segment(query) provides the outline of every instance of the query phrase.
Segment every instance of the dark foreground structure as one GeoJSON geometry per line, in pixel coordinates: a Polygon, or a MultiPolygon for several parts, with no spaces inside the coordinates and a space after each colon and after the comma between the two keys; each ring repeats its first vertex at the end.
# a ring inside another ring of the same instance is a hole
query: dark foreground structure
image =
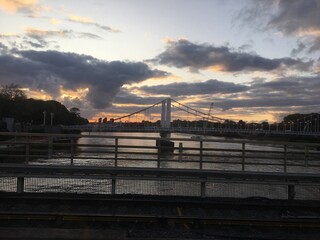
{"type": "Polygon", "coordinates": [[[202,199],[190,197],[171,197],[119,196],[107,197],[87,195],[25,194],[7,194],[1,196],[0,213],[0,239],[127,239],[220,239],[299,239],[318,240],[320,235],[320,209],[319,202],[311,201],[299,201],[273,200],[253,198],[243,199],[216,199],[210,198],[202,199]]]}

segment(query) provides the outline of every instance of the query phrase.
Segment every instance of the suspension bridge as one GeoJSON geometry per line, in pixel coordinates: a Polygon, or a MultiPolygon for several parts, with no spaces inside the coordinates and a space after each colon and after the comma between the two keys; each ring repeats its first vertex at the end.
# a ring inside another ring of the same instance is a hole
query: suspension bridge
{"type": "Polygon", "coordinates": [[[211,114],[213,103],[211,104],[208,112],[191,107],[170,98],[161,101],[136,111],[116,118],[112,118],[108,121],[83,125],[63,126],[68,129],[73,129],[90,132],[108,131],[137,132],[159,132],[161,136],[167,137],[171,133],[175,132],[212,135],[217,134],[254,135],[258,135],[311,136],[320,137],[320,118],[317,116],[312,119],[312,114],[309,118],[297,119],[296,121],[268,124],[270,123],[251,122],[247,122],[237,119],[227,119],[218,117],[211,114]]]}

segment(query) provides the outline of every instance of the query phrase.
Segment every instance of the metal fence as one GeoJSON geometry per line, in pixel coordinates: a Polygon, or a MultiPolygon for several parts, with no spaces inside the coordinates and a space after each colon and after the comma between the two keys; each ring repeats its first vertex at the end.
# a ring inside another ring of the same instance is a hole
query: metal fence
{"type": "Polygon", "coordinates": [[[131,136],[109,136],[98,134],[67,135],[49,134],[0,133],[1,138],[8,138],[0,142],[0,169],[1,173],[0,184],[0,191],[9,192],[52,192],[106,194],[139,194],[211,197],[263,197],[281,199],[301,199],[320,200],[319,174],[320,164],[320,144],[281,142],[215,139],[209,138],[178,138],[164,139],[153,137],[131,136]],[[174,147],[167,144],[169,140],[174,143],[174,147]],[[60,172],[58,167],[64,167],[64,172],[60,172]],[[109,172],[109,175],[101,174],[100,171],[109,172]],[[91,168],[90,174],[83,170],[91,168]],[[157,145],[157,141],[163,141],[162,145],[157,145]],[[150,175],[149,170],[156,171],[150,175]],[[45,167],[40,171],[40,166],[45,167]],[[123,170],[120,175],[118,170],[123,170]]]}

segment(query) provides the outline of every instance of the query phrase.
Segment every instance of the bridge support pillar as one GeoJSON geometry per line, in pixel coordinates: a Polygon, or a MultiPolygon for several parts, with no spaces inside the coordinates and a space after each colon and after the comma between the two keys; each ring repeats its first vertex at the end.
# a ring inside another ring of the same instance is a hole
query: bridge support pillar
{"type": "Polygon", "coordinates": [[[156,146],[158,147],[159,151],[173,151],[174,149],[174,142],[168,140],[171,136],[170,130],[169,130],[171,123],[171,99],[169,98],[163,101],[162,100],[161,120],[161,126],[162,130],[160,131],[160,135],[161,139],[156,140],[156,146]]]}

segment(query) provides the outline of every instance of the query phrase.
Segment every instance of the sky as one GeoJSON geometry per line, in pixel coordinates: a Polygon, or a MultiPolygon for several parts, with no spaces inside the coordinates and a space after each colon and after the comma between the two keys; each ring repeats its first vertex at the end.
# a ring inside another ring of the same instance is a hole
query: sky
{"type": "Polygon", "coordinates": [[[196,109],[207,112],[213,102],[211,114],[223,118],[251,121],[281,121],[284,116],[295,113],[318,113],[320,109],[320,9],[320,0],[119,0],[0,0],[0,85],[18,84],[30,98],[59,101],[69,108],[76,107],[80,109],[81,115],[95,122],[100,117],[119,117],[146,107],[169,97],[196,109]]]}

